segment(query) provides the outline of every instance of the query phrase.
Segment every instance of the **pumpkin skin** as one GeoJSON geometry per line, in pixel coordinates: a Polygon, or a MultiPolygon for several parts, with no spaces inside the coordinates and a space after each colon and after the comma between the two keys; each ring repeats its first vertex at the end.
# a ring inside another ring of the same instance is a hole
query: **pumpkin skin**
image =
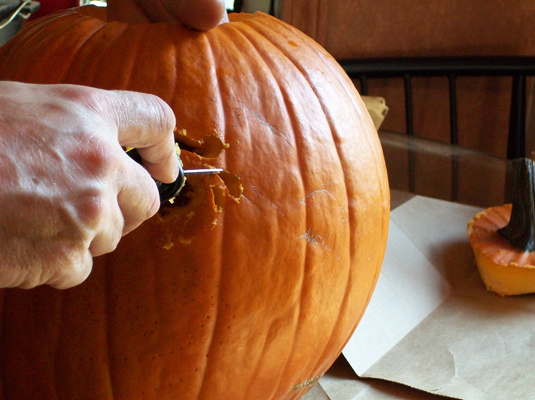
{"type": "Polygon", "coordinates": [[[96,258],[91,276],[82,285],[65,291],[42,287],[26,291],[13,289],[2,291],[1,362],[0,399],[178,399],[235,400],[300,399],[333,363],[361,319],[375,286],[385,252],[389,215],[389,191],[383,155],[373,123],[351,81],[331,56],[303,33],[265,14],[231,15],[231,21],[203,34],[177,25],[107,23],[96,8],[86,7],[53,14],[25,26],[14,39],[0,49],[0,79],[39,83],[75,83],[107,89],[125,89],[156,94],[170,104],[177,117],[177,140],[184,144],[181,155],[185,169],[209,165],[224,168],[222,175],[188,178],[189,186],[175,206],[162,208],[161,212],[124,238],[112,254],[96,258]]]}

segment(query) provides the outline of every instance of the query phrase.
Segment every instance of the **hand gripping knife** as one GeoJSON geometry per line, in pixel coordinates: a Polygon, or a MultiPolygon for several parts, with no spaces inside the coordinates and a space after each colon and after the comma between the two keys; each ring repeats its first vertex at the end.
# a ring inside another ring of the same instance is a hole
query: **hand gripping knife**
{"type": "MultiPolygon", "coordinates": [[[[216,168],[198,169],[184,170],[179,159],[179,174],[176,180],[172,183],[168,184],[155,180],[159,192],[161,205],[177,196],[185,184],[187,174],[188,175],[211,174],[217,174],[224,171],[222,170],[224,169],[216,168]]],[[[137,150],[135,149],[131,149],[126,152],[131,158],[139,164],[142,165],[142,159],[137,150]]]]}

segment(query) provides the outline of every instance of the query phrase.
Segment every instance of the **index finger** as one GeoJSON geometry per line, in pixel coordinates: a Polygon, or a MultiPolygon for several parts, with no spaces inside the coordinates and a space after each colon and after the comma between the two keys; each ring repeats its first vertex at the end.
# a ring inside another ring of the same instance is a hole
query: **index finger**
{"type": "Polygon", "coordinates": [[[143,159],[143,165],[154,178],[165,183],[174,182],[178,176],[179,168],[175,147],[174,132],[176,120],[172,109],[159,97],[152,95],[126,91],[114,91],[111,100],[112,104],[108,108],[117,125],[120,146],[136,148],[143,159]]]}

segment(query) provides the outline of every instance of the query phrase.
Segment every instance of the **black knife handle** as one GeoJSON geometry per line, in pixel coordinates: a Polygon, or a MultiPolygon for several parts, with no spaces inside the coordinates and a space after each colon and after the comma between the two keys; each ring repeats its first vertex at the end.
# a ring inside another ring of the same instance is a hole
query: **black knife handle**
{"type": "MultiPolygon", "coordinates": [[[[176,197],[181,190],[185,184],[185,175],[179,158],[179,174],[177,179],[172,183],[167,184],[162,182],[155,179],[154,180],[157,186],[159,192],[161,205],[162,204],[176,197]]],[[[139,164],[142,165],[142,159],[137,150],[138,149],[131,149],[126,152],[131,158],[139,164]]]]}

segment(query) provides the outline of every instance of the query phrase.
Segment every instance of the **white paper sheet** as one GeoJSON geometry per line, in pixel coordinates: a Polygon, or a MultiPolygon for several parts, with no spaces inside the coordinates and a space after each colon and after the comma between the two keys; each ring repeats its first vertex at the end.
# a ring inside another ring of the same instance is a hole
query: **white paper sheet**
{"type": "MultiPolygon", "coordinates": [[[[416,197],[392,211],[390,235],[383,269],[369,307],[361,323],[343,353],[359,376],[393,381],[435,394],[470,400],[535,400],[535,295],[503,298],[486,290],[478,275],[466,233],[466,223],[481,209],[422,197],[416,197]]],[[[320,383],[329,397],[336,399],[330,392],[329,378],[320,383]]]]}
{"type": "Polygon", "coordinates": [[[450,287],[447,282],[399,228],[395,222],[391,221],[389,231],[388,248],[376,289],[366,312],[355,333],[342,352],[357,374],[361,375],[382,357],[406,335],[421,322],[449,296],[450,287]]]}

